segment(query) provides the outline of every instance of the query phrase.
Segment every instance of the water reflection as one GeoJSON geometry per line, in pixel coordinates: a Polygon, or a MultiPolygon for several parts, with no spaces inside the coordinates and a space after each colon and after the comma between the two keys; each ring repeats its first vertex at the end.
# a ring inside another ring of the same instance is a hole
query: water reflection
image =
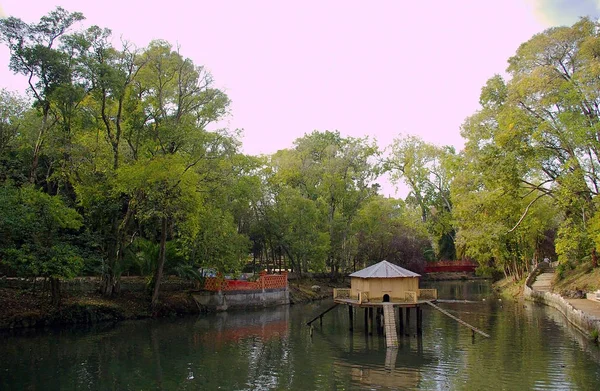
{"type": "Polygon", "coordinates": [[[492,339],[472,338],[470,331],[442,314],[425,308],[423,338],[400,337],[398,349],[386,349],[383,336],[365,336],[361,316],[355,316],[354,333],[349,333],[347,308],[338,308],[325,316],[322,327],[316,325],[312,339],[305,322],[329,302],[241,313],[216,314],[195,318],[142,321],[96,327],[0,334],[0,390],[107,390],[351,390],[447,389],[466,390],[495,389],[515,390],[530,389],[595,389],[600,382],[600,353],[597,346],[589,343],[554,310],[529,303],[505,303],[488,299],[489,285],[484,282],[470,283],[444,283],[437,286],[445,295],[477,303],[441,303],[445,309],[490,334],[492,339]]]}

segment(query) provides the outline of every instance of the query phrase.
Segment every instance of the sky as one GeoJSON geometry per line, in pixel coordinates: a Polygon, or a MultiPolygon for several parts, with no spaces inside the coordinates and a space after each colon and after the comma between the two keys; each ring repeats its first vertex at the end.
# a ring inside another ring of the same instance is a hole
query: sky
{"type": "MultiPolygon", "coordinates": [[[[400,135],[416,135],[428,142],[461,148],[460,127],[466,117],[477,111],[480,90],[488,78],[505,71],[508,58],[514,54],[519,45],[548,27],[573,24],[580,16],[600,16],[600,0],[401,0],[357,1],[353,0],[253,1],[112,0],[94,1],[70,0],[0,0],[0,15],[18,17],[27,22],[34,22],[59,5],[70,11],[80,11],[87,17],[82,26],[96,25],[111,28],[116,44],[122,38],[144,48],[152,39],[164,39],[180,47],[180,52],[211,71],[217,87],[224,89],[232,101],[231,114],[221,125],[234,129],[243,129],[243,151],[249,154],[269,154],[291,146],[294,140],[314,130],[338,130],[344,136],[375,138],[382,150],[400,135]]],[[[0,87],[23,92],[27,81],[21,76],[15,76],[8,70],[9,52],[3,45],[0,49],[0,87]]],[[[385,183],[388,195],[394,195],[394,189],[385,183]]]]}

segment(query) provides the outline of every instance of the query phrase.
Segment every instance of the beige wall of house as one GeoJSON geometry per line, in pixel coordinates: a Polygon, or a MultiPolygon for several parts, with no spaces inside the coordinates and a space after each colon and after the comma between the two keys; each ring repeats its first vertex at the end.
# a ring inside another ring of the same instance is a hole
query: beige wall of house
{"type": "Polygon", "coordinates": [[[355,298],[358,296],[358,292],[368,292],[369,301],[383,301],[383,295],[388,294],[392,302],[395,298],[404,300],[406,291],[411,291],[416,292],[419,288],[419,277],[388,278],[363,278],[351,277],[351,297],[355,298]]]}

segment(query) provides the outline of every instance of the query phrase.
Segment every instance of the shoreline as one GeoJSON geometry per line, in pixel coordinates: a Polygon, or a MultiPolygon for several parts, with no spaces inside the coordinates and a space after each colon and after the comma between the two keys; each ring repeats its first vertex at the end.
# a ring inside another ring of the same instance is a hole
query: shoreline
{"type": "MultiPolygon", "coordinates": [[[[0,333],[18,329],[37,329],[53,327],[66,327],[74,325],[90,325],[131,320],[199,315],[208,311],[199,307],[192,295],[196,290],[189,289],[190,283],[171,279],[166,283],[172,287],[162,292],[158,305],[153,312],[150,307],[150,299],[141,282],[135,282],[133,278],[125,278],[127,289],[114,297],[106,298],[97,292],[97,281],[86,277],[69,283],[75,290],[64,290],[60,307],[55,307],[50,304],[50,299],[47,291],[24,288],[21,283],[10,287],[0,286],[0,333]]],[[[292,305],[328,299],[332,297],[334,288],[349,287],[348,279],[333,281],[326,277],[312,277],[314,278],[292,279],[288,280],[289,304],[283,305],[292,305]]],[[[464,281],[487,278],[460,272],[462,273],[431,273],[423,276],[423,281],[464,281]]],[[[235,311],[244,311],[241,307],[235,311]]]]}
{"type": "Polygon", "coordinates": [[[566,318],[568,322],[585,335],[588,339],[598,341],[598,335],[600,332],[600,319],[587,311],[576,308],[574,304],[559,294],[547,291],[534,290],[532,287],[533,283],[538,275],[540,270],[546,266],[540,262],[527,277],[523,286],[522,296],[526,300],[545,305],[553,308],[557,310],[566,318]]]}
{"type": "Polygon", "coordinates": [[[593,341],[598,342],[598,334],[600,334],[600,303],[587,299],[574,299],[546,289],[542,290],[537,290],[532,286],[537,277],[548,267],[544,263],[540,263],[523,279],[518,281],[503,279],[498,281],[493,284],[493,289],[500,295],[508,299],[517,301],[522,300],[528,301],[540,304],[557,310],[567,321],[571,325],[586,338],[593,341]]]}
{"type": "MultiPolygon", "coordinates": [[[[158,306],[152,311],[150,307],[150,296],[143,290],[134,289],[125,291],[113,297],[107,298],[98,293],[96,289],[90,289],[89,285],[95,282],[89,281],[82,291],[64,291],[59,307],[51,306],[48,292],[40,290],[0,287],[0,332],[21,329],[57,327],[64,327],[72,325],[92,325],[100,323],[153,318],[178,317],[190,315],[199,315],[206,312],[199,307],[192,296],[194,290],[188,289],[166,291],[161,293],[158,306]]],[[[333,283],[327,279],[316,279],[289,280],[288,287],[290,301],[288,305],[311,302],[332,297],[333,288],[346,286],[346,282],[333,283]]]]}

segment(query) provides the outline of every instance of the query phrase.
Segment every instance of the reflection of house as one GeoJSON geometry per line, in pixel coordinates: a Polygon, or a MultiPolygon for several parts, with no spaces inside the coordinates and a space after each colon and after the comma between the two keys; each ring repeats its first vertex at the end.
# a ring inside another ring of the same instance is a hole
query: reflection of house
{"type": "Polygon", "coordinates": [[[360,293],[367,293],[369,302],[384,302],[405,301],[406,296],[406,292],[418,292],[419,288],[419,279],[420,275],[411,271],[383,260],[376,264],[349,275],[351,278],[351,289],[350,293],[351,297],[358,297],[360,293]]]}
{"type": "Polygon", "coordinates": [[[395,349],[387,349],[385,353],[385,364],[382,365],[380,352],[370,352],[368,361],[364,352],[349,352],[333,363],[339,372],[344,374],[348,373],[353,384],[359,385],[361,389],[365,386],[370,389],[377,389],[381,388],[393,390],[404,389],[413,389],[418,388],[421,378],[420,370],[427,365],[431,365],[432,360],[424,355],[422,351],[416,351],[405,348],[401,350],[395,349]],[[400,361],[396,360],[400,352],[400,361]]]}

